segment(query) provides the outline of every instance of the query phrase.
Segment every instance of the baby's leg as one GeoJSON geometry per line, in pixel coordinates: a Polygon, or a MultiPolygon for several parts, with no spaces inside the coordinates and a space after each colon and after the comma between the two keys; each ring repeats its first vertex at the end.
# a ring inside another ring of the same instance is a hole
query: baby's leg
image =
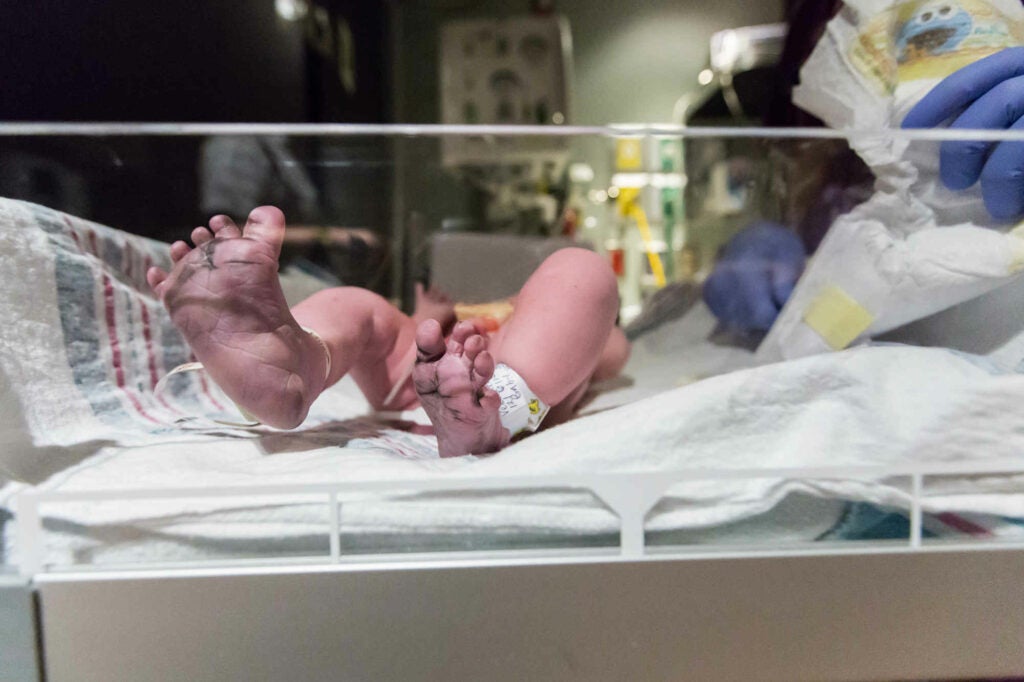
{"type": "Polygon", "coordinates": [[[326,341],[332,352],[332,367],[326,385],[331,385],[347,374],[351,375],[372,407],[377,410],[402,410],[410,407],[418,401],[415,391],[409,383],[385,405],[385,400],[396,383],[406,380],[415,358],[416,323],[382,297],[370,291],[355,287],[339,287],[318,292],[295,306],[291,311],[300,325],[313,329],[326,341]]]}
{"type": "Polygon", "coordinates": [[[355,368],[373,364],[377,370],[354,376],[364,389],[386,383],[390,364],[397,366],[403,332],[411,348],[414,333],[412,322],[384,301],[368,292],[346,289],[324,292],[296,307],[295,315],[287,308],[277,275],[278,259],[285,229],[284,216],[274,207],[255,208],[241,231],[228,217],[218,216],[210,221],[210,229],[199,227],[192,232],[194,250],[181,240],[170,247],[174,266],[169,274],[155,267],[147,273],[149,284],[166,305],[175,324],[215,382],[241,407],[267,425],[283,428],[298,426],[323,388],[355,368]],[[326,376],[327,357],[319,341],[301,329],[300,324],[318,332],[330,351],[331,375],[326,376]],[[329,307],[327,302],[352,306],[352,310],[329,307]]]}
{"type": "Polygon", "coordinates": [[[617,284],[613,273],[606,261],[592,251],[568,247],[557,252],[546,259],[525,284],[516,301],[514,313],[504,327],[492,350],[495,361],[507,365],[516,371],[535,394],[550,406],[558,405],[576,392],[595,372],[613,333],[618,306],[617,284]]]}
{"type": "Polygon", "coordinates": [[[586,394],[591,383],[607,380],[618,376],[621,372],[629,358],[631,349],[630,344],[624,333],[619,327],[615,326],[611,331],[602,351],[596,367],[592,375],[567,396],[564,400],[550,410],[544,420],[543,426],[547,427],[556,425],[567,421],[575,415],[579,404],[586,394]]]}
{"type": "Polygon", "coordinates": [[[631,345],[624,332],[618,326],[614,326],[611,331],[602,351],[596,368],[590,380],[594,382],[602,381],[616,377],[622,372],[631,354],[631,345]]]}

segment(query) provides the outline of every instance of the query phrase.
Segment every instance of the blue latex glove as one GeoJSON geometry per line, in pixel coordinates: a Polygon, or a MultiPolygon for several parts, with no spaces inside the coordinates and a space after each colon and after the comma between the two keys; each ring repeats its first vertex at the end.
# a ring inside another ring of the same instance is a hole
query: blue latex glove
{"type": "MultiPolygon", "coordinates": [[[[930,91],[908,114],[901,125],[905,128],[924,128],[936,126],[956,116],[949,128],[970,129],[1001,129],[1024,130],[1024,46],[1006,49],[971,64],[951,74],[930,91]]],[[[980,179],[985,206],[993,217],[1000,220],[1010,220],[1024,215],[1024,143],[1017,142],[947,141],[940,145],[940,176],[943,183],[952,190],[968,188],[980,179]]]]}
{"type": "Polygon", "coordinates": [[[726,246],[719,261],[703,286],[703,297],[710,309],[724,325],[742,330],[769,330],[792,291],[804,267],[805,254],[802,242],[795,233],[776,223],[758,222],[738,233],[726,246]]]}

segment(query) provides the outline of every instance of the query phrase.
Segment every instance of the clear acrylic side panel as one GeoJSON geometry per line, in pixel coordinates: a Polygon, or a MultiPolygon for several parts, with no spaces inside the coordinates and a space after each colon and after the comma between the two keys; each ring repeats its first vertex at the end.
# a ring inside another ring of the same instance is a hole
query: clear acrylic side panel
{"type": "Polygon", "coordinates": [[[993,536],[1014,547],[1023,514],[1014,488],[1020,475],[1019,367],[1023,366],[1024,239],[1016,225],[1024,211],[1024,188],[985,161],[1024,149],[1020,133],[721,129],[236,126],[0,126],[0,196],[5,196],[1,251],[16,285],[42,292],[37,299],[4,294],[5,327],[0,365],[6,397],[3,505],[4,571],[18,564],[19,496],[44,492],[27,525],[45,535],[33,540],[39,567],[196,562],[339,560],[343,557],[518,552],[593,553],[610,556],[692,556],[707,552],[887,551],[949,548],[993,536]],[[505,309],[468,307],[508,300],[547,256],[568,245],[594,250],[616,277],[619,327],[632,346],[622,373],[593,382],[576,407],[581,419],[516,444],[524,468],[494,466],[505,454],[465,465],[441,461],[413,415],[371,416],[354,383],[343,383],[296,434],[240,430],[229,401],[201,375],[191,374],[158,395],[160,378],[191,357],[144,280],[148,265],[169,266],[167,245],[223,212],[242,224],[253,206],[281,207],[288,221],[279,270],[290,305],[327,286],[368,288],[411,315],[421,282],[477,315],[505,309]],[[501,471],[478,491],[436,481],[475,466],[501,471]],[[333,483],[399,480],[361,495],[333,483]],[[529,459],[531,446],[551,450],[555,465],[529,459]],[[178,502],[139,499],[138,490],[161,491],[178,502]],[[577,476],[620,472],[620,483],[577,476]],[[57,372],[40,372],[43,357],[56,358],[57,372]],[[107,499],[74,496],[108,490],[107,499]]]}
{"type": "Polygon", "coordinates": [[[670,487],[645,518],[646,546],[652,554],[672,554],[757,551],[856,551],[860,548],[903,550],[909,547],[916,533],[911,478],[899,476],[879,476],[861,477],[852,472],[845,475],[812,477],[768,478],[751,477],[738,480],[723,479],[683,483],[670,487]]]}
{"type": "MultiPolygon", "coordinates": [[[[188,238],[192,228],[223,212],[240,221],[256,205],[271,204],[283,209],[290,226],[284,260],[311,261],[342,281],[390,295],[412,296],[406,281],[429,277],[434,243],[441,235],[470,233],[583,243],[607,256],[622,281],[623,313],[632,319],[651,295],[673,281],[698,281],[712,269],[719,249],[752,220],[794,221],[787,211],[801,190],[786,175],[812,158],[826,166],[847,144],[824,135],[808,139],[737,137],[640,129],[544,129],[411,127],[334,127],[318,134],[316,126],[7,125],[0,132],[0,195],[39,204],[124,231],[169,242],[188,238]]],[[[438,274],[453,288],[461,285],[460,277],[445,270],[438,274]]],[[[464,296],[477,299],[491,292],[466,290],[464,296]]]]}
{"type": "Polygon", "coordinates": [[[508,481],[508,487],[429,485],[382,490],[371,483],[361,492],[351,485],[333,491],[330,486],[259,486],[246,490],[228,489],[138,491],[130,489],[54,494],[30,502],[35,523],[20,523],[11,535],[19,559],[38,571],[153,569],[235,565],[354,564],[384,561],[454,560],[524,556],[617,556],[620,544],[617,516],[595,494],[573,482],[563,483],[508,481]]]}

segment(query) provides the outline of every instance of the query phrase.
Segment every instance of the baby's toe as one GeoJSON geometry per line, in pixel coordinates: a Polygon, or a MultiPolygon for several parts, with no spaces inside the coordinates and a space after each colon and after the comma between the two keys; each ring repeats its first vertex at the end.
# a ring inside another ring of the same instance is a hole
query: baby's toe
{"type": "Polygon", "coordinates": [[[210,219],[209,224],[210,229],[217,238],[238,238],[242,236],[241,230],[229,216],[221,214],[215,216],[210,219]]]}
{"type": "Polygon", "coordinates": [[[205,227],[200,226],[195,228],[191,234],[192,241],[197,247],[213,239],[213,234],[205,227]]]}
{"type": "Polygon", "coordinates": [[[156,292],[159,285],[165,281],[169,274],[158,267],[154,266],[147,269],[146,276],[147,282],[151,288],[156,292]]]}
{"type": "Polygon", "coordinates": [[[482,336],[475,334],[467,338],[463,346],[464,356],[472,363],[479,353],[486,350],[486,341],[482,336]]]}
{"type": "Polygon", "coordinates": [[[501,403],[500,396],[493,390],[488,388],[484,388],[480,396],[479,401],[480,405],[486,410],[491,411],[496,411],[500,409],[501,403]]]}
{"type": "Polygon", "coordinates": [[[421,323],[417,329],[416,335],[417,357],[417,362],[434,362],[444,355],[445,349],[445,344],[440,325],[435,319],[428,319],[421,323]]]}
{"type": "Polygon", "coordinates": [[[474,357],[473,365],[472,380],[475,388],[479,390],[484,387],[493,375],[495,367],[493,357],[488,350],[483,350],[474,357]]]}
{"type": "Polygon", "coordinates": [[[455,326],[449,339],[462,346],[464,346],[465,342],[472,336],[477,334],[476,326],[467,321],[462,321],[455,325],[455,326]]]}
{"type": "Polygon", "coordinates": [[[262,242],[273,250],[276,258],[280,253],[284,238],[286,226],[284,214],[278,208],[271,206],[261,206],[252,210],[243,229],[243,236],[262,242]]]}
{"type": "Polygon", "coordinates": [[[172,243],[170,250],[170,255],[173,263],[177,263],[189,253],[192,251],[191,247],[185,241],[179,240],[172,243]]]}

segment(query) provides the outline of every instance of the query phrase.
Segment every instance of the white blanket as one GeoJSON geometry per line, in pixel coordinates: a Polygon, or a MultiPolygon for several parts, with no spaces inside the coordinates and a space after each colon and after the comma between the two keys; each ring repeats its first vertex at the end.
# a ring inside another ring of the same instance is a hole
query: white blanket
{"type": "MultiPolygon", "coordinates": [[[[1019,457],[1024,450],[1024,419],[1018,406],[1024,391],[1024,376],[1001,374],[944,350],[903,347],[872,347],[738,372],[710,379],[539,433],[491,457],[438,459],[430,438],[388,428],[374,420],[360,420],[260,438],[110,449],[44,485],[62,490],[163,488],[477,477],[540,476],[589,472],[674,471],[684,469],[867,465],[983,461],[995,457],[1019,457]]],[[[211,542],[213,554],[226,551],[217,542],[262,539],[257,546],[299,539],[324,544],[327,521],[322,499],[292,495],[279,497],[64,504],[52,511],[51,559],[66,561],[63,552],[79,554],[89,547],[91,560],[154,559],[152,542],[169,543],[168,555],[211,542]]],[[[399,494],[388,499],[370,495],[342,495],[342,529],[358,547],[358,536],[401,536],[407,548],[434,534],[462,535],[471,541],[494,542],[494,533],[525,541],[546,535],[592,538],[617,532],[617,518],[591,496],[563,489],[528,493],[482,492],[399,494]]],[[[812,540],[835,524],[844,500],[907,508],[906,480],[808,480],[797,477],[728,481],[693,481],[674,486],[655,509],[646,526],[651,532],[730,527],[741,534],[766,526],[790,539],[812,540]]],[[[939,494],[925,499],[925,511],[1024,516],[1024,477],[1007,476],[948,480],[939,494]]]]}

